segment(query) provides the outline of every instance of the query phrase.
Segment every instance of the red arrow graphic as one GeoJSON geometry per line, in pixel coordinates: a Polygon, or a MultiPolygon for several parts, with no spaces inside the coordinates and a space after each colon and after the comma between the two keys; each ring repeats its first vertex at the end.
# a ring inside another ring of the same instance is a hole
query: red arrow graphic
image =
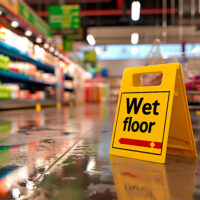
{"type": "Polygon", "coordinates": [[[128,172],[124,172],[122,173],[121,174],[121,175],[126,176],[132,177],[133,178],[137,178],[138,176],[128,172]]]}
{"type": "Polygon", "coordinates": [[[147,141],[141,140],[132,139],[126,138],[120,138],[119,140],[120,144],[130,145],[137,146],[146,147],[160,149],[162,148],[162,142],[147,141]]]}

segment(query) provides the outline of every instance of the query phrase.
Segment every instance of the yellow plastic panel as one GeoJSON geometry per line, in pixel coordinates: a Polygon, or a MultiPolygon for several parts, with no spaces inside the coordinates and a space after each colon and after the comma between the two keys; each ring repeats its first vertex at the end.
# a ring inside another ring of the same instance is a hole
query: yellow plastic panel
{"type": "Polygon", "coordinates": [[[186,96],[183,79],[182,72],[179,64],[174,63],[172,64],[167,64],[144,67],[129,68],[124,71],[120,92],[113,131],[110,149],[110,154],[115,155],[129,157],[153,162],[164,163],[166,158],[167,148],[169,153],[179,155],[184,155],[196,157],[197,155],[190,118],[186,96]],[[152,86],[142,86],[141,76],[147,74],[152,74],[154,73],[162,73],[162,80],[160,85],[152,86]]]}

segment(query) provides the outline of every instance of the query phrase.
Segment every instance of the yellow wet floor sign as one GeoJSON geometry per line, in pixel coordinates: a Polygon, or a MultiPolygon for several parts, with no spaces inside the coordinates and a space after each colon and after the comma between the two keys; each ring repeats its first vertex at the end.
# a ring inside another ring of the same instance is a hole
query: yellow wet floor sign
{"type": "Polygon", "coordinates": [[[165,163],[166,155],[168,153],[177,155],[197,157],[197,156],[189,112],[182,74],[181,67],[178,63],[150,66],[129,68],[124,71],[120,92],[115,118],[110,149],[110,154],[115,155],[129,157],[149,161],[161,163],[165,163]],[[142,76],[149,74],[156,74],[161,72],[162,76],[162,80],[160,85],[152,86],[142,86],[142,76]]]}

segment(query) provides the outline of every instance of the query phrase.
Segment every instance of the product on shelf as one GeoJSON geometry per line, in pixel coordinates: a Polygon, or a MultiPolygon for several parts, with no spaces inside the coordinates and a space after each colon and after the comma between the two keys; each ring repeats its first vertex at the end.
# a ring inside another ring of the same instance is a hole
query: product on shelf
{"type": "Polygon", "coordinates": [[[34,45],[27,37],[20,36],[3,26],[1,24],[0,26],[0,41],[1,41],[9,45],[10,46],[15,48],[19,50],[24,53],[26,53],[32,58],[36,60],[40,60],[40,61],[49,65],[55,66],[56,64],[56,57],[39,46],[38,45],[34,45]]]}
{"type": "Polygon", "coordinates": [[[9,63],[10,61],[9,57],[1,55],[0,56],[0,69],[9,70],[9,63]]]}
{"type": "Polygon", "coordinates": [[[32,58],[36,60],[38,60],[44,63],[52,66],[56,66],[57,60],[57,58],[50,53],[45,50],[41,47],[37,45],[34,45],[34,54],[31,55],[32,58]]]}
{"type": "Polygon", "coordinates": [[[24,90],[20,89],[19,85],[17,84],[2,84],[4,85],[0,85],[0,99],[5,99],[22,100],[44,100],[50,98],[55,98],[55,91],[50,88],[47,87],[44,91],[36,91],[32,92],[29,90],[24,90]]]}
{"type": "Polygon", "coordinates": [[[188,79],[185,83],[185,87],[187,91],[200,91],[200,75],[196,75],[188,79]]]}
{"type": "Polygon", "coordinates": [[[108,101],[109,95],[108,96],[109,87],[108,83],[106,79],[100,79],[96,78],[98,79],[87,80],[85,83],[85,101],[88,102],[92,102],[97,103],[104,102],[108,101]]]}
{"type": "Polygon", "coordinates": [[[59,64],[59,66],[63,68],[63,72],[66,73],[71,74],[69,68],[70,64],[62,61],[60,61],[59,64]]]}
{"type": "Polygon", "coordinates": [[[32,42],[25,37],[20,36],[8,29],[1,25],[0,26],[0,40],[11,46],[16,48],[17,49],[25,53],[30,53],[30,48],[31,50],[30,46],[32,46],[32,42]]]}
{"type": "Polygon", "coordinates": [[[2,85],[0,85],[0,99],[10,99],[11,97],[11,91],[10,87],[2,85]]]}
{"type": "Polygon", "coordinates": [[[109,82],[110,94],[110,101],[116,103],[117,103],[120,90],[121,82],[121,78],[109,78],[109,82]]]}
{"type": "Polygon", "coordinates": [[[64,81],[64,87],[67,88],[72,89],[73,87],[73,83],[70,81],[64,81]]]}
{"type": "Polygon", "coordinates": [[[15,72],[22,74],[26,74],[27,75],[33,80],[34,80],[50,84],[56,84],[56,78],[53,74],[42,72],[44,71],[38,70],[36,66],[30,63],[24,62],[10,62],[9,65],[9,70],[15,72]]]}
{"type": "Polygon", "coordinates": [[[72,94],[68,92],[64,92],[63,97],[63,101],[66,102],[70,102],[72,98],[73,100],[74,98],[72,96],[72,94]]]}
{"type": "Polygon", "coordinates": [[[15,72],[21,73],[22,74],[26,74],[31,76],[36,73],[37,69],[38,68],[34,65],[30,63],[22,62],[10,62],[9,65],[9,70],[15,72]]]}
{"type": "Polygon", "coordinates": [[[6,86],[10,88],[11,94],[11,99],[18,99],[19,92],[20,90],[19,85],[15,84],[3,84],[6,86]]]}

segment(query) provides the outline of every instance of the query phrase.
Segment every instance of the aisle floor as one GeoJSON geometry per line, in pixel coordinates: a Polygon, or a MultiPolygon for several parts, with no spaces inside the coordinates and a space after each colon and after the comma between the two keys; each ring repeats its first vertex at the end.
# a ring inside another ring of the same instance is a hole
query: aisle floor
{"type": "MultiPolygon", "coordinates": [[[[53,108],[44,109],[38,113],[33,110],[21,110],[1,112],[0,119],[0,199],[25,199],[44,200],[48,199],[59,200],[71,199],[75,200],[86,199],[95,199],[102,200],[121,199],[125,200],[134,199],[144,199],[153,200],[160,199],[200,199],[200,176],[199,155],[197,160],[185,157],[171,156],[167,156],[167,160],[166,165],[113,156],[109,158],[109,150],[116,105],[108,105],[88,105],[71,108],[63,108],[60,112],[53,108]]],[[[200,116],[193,112],[191,112],[194,133],[198,152],[200,152],[200,116]]]]}

